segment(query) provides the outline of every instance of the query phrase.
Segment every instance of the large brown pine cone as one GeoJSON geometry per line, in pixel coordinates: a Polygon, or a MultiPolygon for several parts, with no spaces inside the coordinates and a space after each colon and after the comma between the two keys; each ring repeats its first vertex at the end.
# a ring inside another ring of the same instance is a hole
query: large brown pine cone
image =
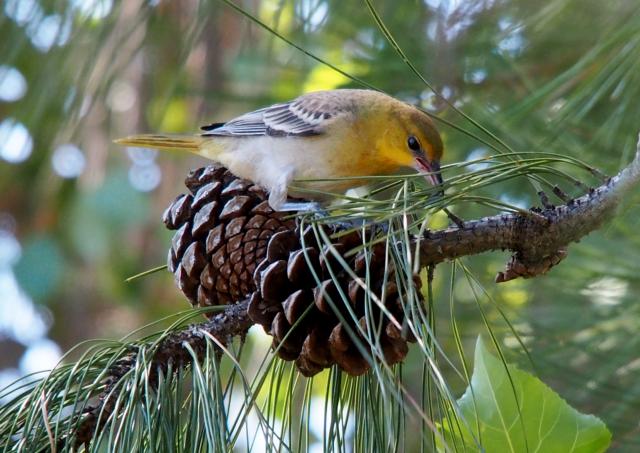
{"type": "MultiPolygon", "coordinates": [[[[386,363],[394,364],[403,360],[408,351],[407,341],[414,339],[408,332],[403,332],[404,309],[392,265],[388,263],[385,243],[364,247],[371,240],[358,231],[348,231],[345,226],[325,227],[326,235],[332,237],[331,245],[318,238],[313,228],[276,233],[269,241],[266,258],[258,267],[254,275],[258,290],[252,295],[248,311],[251,318],[262,325],[273,338],[273,346],[282,359],[295,360],[298,368],[304,375],[311,376],[335,363],[342,369],[352,375],[359,375],[369,370],[371,359],[362,355],[362,347],[370,355],[365,336],[368,332],[369,341],[378,342],[386,363]],[[374,301],[373,296],[383,303],[388,314],[383,314],[379,304],[374,301]]],[[[420,279],[415,277],[409,284],[419,289],[420,279]]],[[[364,234],[372,235],[367,228],[364,234]]]]}
{"type": "MultiPolygon", "coordinates": [[[[367,245],[374,233],[371,229],[351,231],[345,225],[323,226],[324,235],[331,238],[330,244],[319,238],[318,231],[309,226],[302,231],[286,214],[273,212],[268,205],[265,191],[249,182],[235,177],[223,167],[207,167],[193,171],[185,181],[192,194],[180,195],[165,212],[163,219],[168,228],[176,230],[169,255],[168,265],[180,289],[194,305],[204,306],[234,303],[250,297],[249,316],[273,337],[273,346],[281,358],[294,361],[302,374],[310,376],[334,364],[351,375],[358,375],[368,371],[372,358],[368,341],[377,343],[386,362],[391,365],[402,361],[408,352],[407,342],[413,338],[403,326],[405,312],[393,269],[384,244],[367,245]],[[372,299],[383,300],[383,310],[372,299]]],[[[420,287],[420,280],[415,277],[408,285],[420,287]]]]}
{"type": "Polygon", "coordinates": [[[169,229],[176,230],[168,256],[168,268],[174,274],[177,286],[195,306],[223,305],[242,301],[255,291],[253,276],[254,268],[264,259],[268,241],[273,234],[295,228],[295,221],[282,213],[276,213],[269,207],[265,190],[245,180],[237,178],[223,167],[209,166],[192,171],[184,182],[191,192],[178,196],[164,212],[163,221],[169,229]]]}

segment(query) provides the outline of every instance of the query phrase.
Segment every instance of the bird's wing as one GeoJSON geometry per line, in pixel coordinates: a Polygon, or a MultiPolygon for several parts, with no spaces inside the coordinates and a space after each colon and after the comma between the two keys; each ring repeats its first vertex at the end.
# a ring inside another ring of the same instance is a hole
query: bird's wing
{"type": "Polygon", "coordinates": [[[290,102],[277,104],[245,114],[226,123],[215,123],[201,128],[206,132],[202,136],[303,136],[319,135],[323,133],[328,123],[333,121],[339,116],[346,115],[353,111],[353,106],[342,97],[332,95],[327,92],[319,92],[305,95],[290,102]]]}

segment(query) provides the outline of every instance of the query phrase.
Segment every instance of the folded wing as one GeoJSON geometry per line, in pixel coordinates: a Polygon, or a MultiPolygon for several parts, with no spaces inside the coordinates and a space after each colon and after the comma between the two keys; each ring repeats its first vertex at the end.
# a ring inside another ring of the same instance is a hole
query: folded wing
{"type": "Polygon", "coordinates": [[[325,131],[328,124],[353,112],[353,107],[349,100],[329,92],[317,92],[302,96],[290,102],[277,104],[245,114],[226,123],[216,123],[200,128],[206,132],[202,136],[306,136],[320,135],[325,131]]]}

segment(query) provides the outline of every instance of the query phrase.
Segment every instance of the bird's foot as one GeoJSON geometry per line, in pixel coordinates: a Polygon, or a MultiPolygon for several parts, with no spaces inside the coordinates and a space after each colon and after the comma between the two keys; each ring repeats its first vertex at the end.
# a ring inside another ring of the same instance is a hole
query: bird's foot
{"type": "Polygon", "coordinates": [[[288,201],[278,206],[277,212],[295,212],[303,214],[310,214],[317,219],[320,220],[326,219],[327,222],[343,230],[348,230],[359,229],[365,227],[380,227],[375,222],[371,222],[364,219],[355,217],[352,219],[331,220],[331,213],[324,208],[319,202],[306,201],[302,202],[296,201],[288,201]]]}
{"type": "Polygon", "coordinates": [[[294,201],[287,201],[277,206],[275,210],[281,212],[296,212],[311,213],[315,213],[322,217],[328,216],[327,211],[323,209],[321,205],[317,202],[306,201],[302,202],[294,201]]]}

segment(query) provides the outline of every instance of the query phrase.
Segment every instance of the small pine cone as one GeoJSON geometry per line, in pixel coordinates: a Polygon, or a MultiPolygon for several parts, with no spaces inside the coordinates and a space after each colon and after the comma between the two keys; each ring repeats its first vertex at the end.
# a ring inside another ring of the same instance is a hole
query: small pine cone
{"type": "Polygon", "coordinates": [[[253,276],[256,266],[266,258],[268,240],[276,233],[295,229],[294,219],[285,219],[285,214],[275,212],[269,207],[266,192],[258,186],[234,176],[224,167],[209,166],[192,171],[184,182],[190,193],[180,195],[172,202],[163,215],[163,221],[168,229],[176,230],[168,256],[168,269],[174,274],[177,285],[194,306],[208,306],[235,303],[248,298],[256,289],[253,276]]]}
{"type": "MultiPolygon", "coordinates": [[[[361,375],[369,369],[371,359],[363,356],[361,346],[367,344],[363,332],[371,339],[378,338],[386,363],[393,364],[402,361],[408,352],[407,342],[416,340],[384,315],[373,301],[366,310],[367,292],[362,284],[366,276],[373,285],[371,289],[379,299],[384,295],[385,307],[400,324],[404,321],[404,313],[393,271],[386,268],[386,250],[383,244],[374,245],[370,252],[349,253],[364,243],[360,232],[348,232],[342,227],[325,227],[325,232],[333,238],[331,246],[318,243],[313,230],[310,226],[304,231],[285,231],[274,234],[269,241],[265,259],[256,269],[254,275],[257,292],[253,294],[249,306],[249,316],[273,337],[273,347],[282,359],[295,361],[300,373],[311,376],[334,364],[351,375],[361,375]],[[343,267],[344,263],[358,276],[357,280],[343,267]],[[385,271],[390,274],[383,288],[385,271]],[[359,321],[353,322],[354,314],[359,321]]],[[[420,280],[415,277],[413,285],[420,286],[420,280]]]]}

